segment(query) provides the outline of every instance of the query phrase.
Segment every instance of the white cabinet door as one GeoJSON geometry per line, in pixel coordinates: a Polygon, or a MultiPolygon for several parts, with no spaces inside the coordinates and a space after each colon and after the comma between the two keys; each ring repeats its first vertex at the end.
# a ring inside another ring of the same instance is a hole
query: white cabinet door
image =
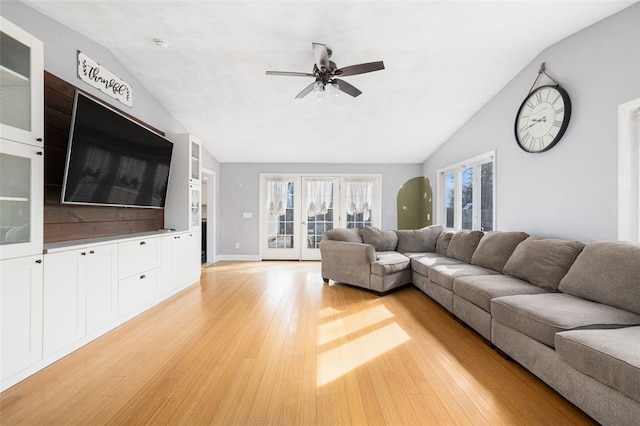
{"type": "Polygon", "coordinates": [[[174,239],[173,252],[173,288],[177,288],[187,282],[188,276],[187,276],[188,234],[180,234],[174,239]]]}
{"type": "Polygon", "coordinates": [[[0,289],[1,359],[0,368],[2,380],[20,371],[42,358],[42,310],[43,274],[42,255],[0,261],[0,289]]]}
{"type": "Polygon", "coordinates": [[[114,321],[117,317],[118,311],[117,307],[118,301],[118,248],[117,244],[111,244],[88,249],[85,257],[86,265],[86,332],[89,334],[105,326],[114,321]]]}
{"type": "Polygon", "coordinates": [[[188,232],[187,253],[187,260],[186,264],[187,270],[186,274],[187,276],[187,281],[191,282],[200,278],[201,268],[201,232],[188,232]]]}
{"type": "Polygon", "coordinates": [[[173,260],[174,251],[173,247],[174,243],[175,235],[162,236],[161,251],[162,251],[161,258],[162,258],[161,275],[159,283],[159,294],[165,294],[171,291],[174,287],[173,273],[174,269],[173,260]]]}
{"type": "Polygon", "coordinates": [[[86,331],[86,263],[85,258],[87,254],[86,248],[44,255],[44,269],[43,352],[45,357],[50,355],[82,338],[86,331]]]}
{"type": "Polygon", "coordinates": [[[42,254],[43,248],[43,220],[44,154],[43,149],[20,143],[0,138],[0,259],[4,259],[42,254]]]}
{"type": "Polygon", "coordinates": [[[0,17],[0,46],[3,53],[0,57],[0,99],[2,99],[2,108],[0,108],[0,134],[5,138],[43,148],[44,122],[44,98],[43,43],[39,40],[4,18],[0,17]]]}

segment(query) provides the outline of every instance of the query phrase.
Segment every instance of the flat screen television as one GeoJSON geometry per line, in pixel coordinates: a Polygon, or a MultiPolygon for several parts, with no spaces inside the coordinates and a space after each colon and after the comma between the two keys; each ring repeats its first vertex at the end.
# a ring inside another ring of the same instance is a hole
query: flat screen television
{"type": "Polygon", "coordinates": [[[81,93],[76,91],[74,102],[61,199],[61,203],[152,208],[163,208],[165,204],[173,144],[165,138],[133,121],[121,114],[81,93]]]}

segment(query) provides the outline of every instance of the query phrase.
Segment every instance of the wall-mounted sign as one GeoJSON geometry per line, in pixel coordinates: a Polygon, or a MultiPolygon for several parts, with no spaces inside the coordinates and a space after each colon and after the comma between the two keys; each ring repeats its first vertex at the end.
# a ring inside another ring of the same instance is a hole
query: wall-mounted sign
{"type": "Polygon", "coordinates": [[[77,58],[78,66],[78,77],[83,81],[106,94],[121,102],[129,107],[133,107],[132,86],[121,79],[78,50],[77,58]]]}

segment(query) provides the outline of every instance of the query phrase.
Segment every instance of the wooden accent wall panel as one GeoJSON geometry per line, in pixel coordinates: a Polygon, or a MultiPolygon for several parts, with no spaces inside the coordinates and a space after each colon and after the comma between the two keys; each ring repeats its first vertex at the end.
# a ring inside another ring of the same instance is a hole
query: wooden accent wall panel
{"type": "MultiPolygon", "coordinates": [[[[74,94],[77,87],[45,71],[44,114],[45,142],[44,239],[45,243],[97,237],[121,235],[143,232],[154,231],[164,226],[164,210],[158,209],[74,205],[60,203],[67,149],[70,130],[74,94]]],[[[125,115],[163,135],[164,133],[145,124],[121,111],[125,115]]]]}

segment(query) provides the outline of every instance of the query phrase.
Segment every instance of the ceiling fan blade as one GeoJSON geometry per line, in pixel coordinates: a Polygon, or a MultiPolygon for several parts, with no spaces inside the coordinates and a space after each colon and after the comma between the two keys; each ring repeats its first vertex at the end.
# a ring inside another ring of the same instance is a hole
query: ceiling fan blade
{"type": "Polygon", "coordinates": [[[365,63],[344,67],[336,71],[336,75],[344,76],[348,76],[366,73],[385,69],[383,61],[379,61],[375,62],[365,63]]]}
{"type": "Polygon", "coordinates": [[[321,69],[329,70],[330,68],[329,54],[327,48],[325,44],[316,43],[312,43],[313,49],[314,59],[318,69],[323,70],[321,69]]]}
{"type": "Polygon", "coordinates": [[[301,72],[296,72],[276,71],[266,71],[266,75],[284,76],[309,77],[315,77],[313,74],[301,72]]]}
{"type": "Polygon", "coordinates": [[[294,98],[299,99],[304,97],[312,91],[314,90],[314,88],[315,82],[313,82],[300,92],[300,93],[294,98]]]}
{"type": "Polygon", "coordinates": [[[339,79],[334,79],[334,81],[338,82],[339,91],[340,90],[354,97],[356,97],[363,93],[358,89],[352,85],[343,80],[339,79]]]}

